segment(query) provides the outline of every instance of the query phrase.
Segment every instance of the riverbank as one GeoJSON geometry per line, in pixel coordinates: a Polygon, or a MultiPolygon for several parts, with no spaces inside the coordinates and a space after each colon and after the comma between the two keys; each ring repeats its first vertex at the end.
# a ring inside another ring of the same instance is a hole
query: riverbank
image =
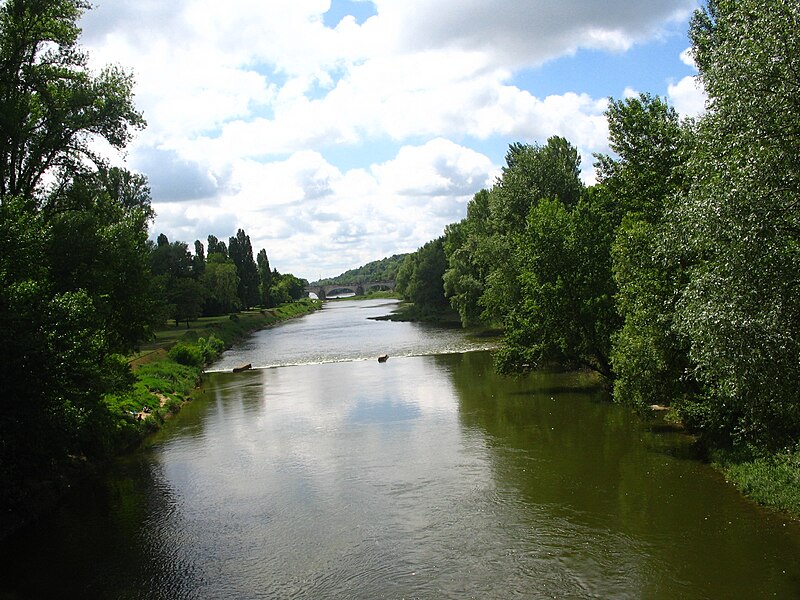
{"type": "Polygon", "coordinates": [[[322,304],[319,300],[304,299],[269,309],[244,311],[227,316],[202,318],[183,326],[165,328],[155,333],[154,340],[128,361],[136,380],[129,393],[107,397],[106,401],[111,412],[119,417],[118,430],[122,432],[121,446],[126,448],[136,445],[146,435],[158,429],[165,419],[179,411],[182,404],[191,400],[191,393],[200,385],[203,368],[214,361],[226,349],[255,332],[318,310],[322,304]],[[133,431],[125,433],[132,426],[133,431]]]}
{"type": "Polygon", "coordinates": [[[0,515],[0,539],[52,508],[75,483],[100,471],[113,458],[139,446],[148,436],[157,431],[188,402],[202,381],[203,368],[227,348],[256,331],[311,313],[321,307],[321,301],[305,299],[271,309],[246,311],[222,317],[203,318],[190,322],[189,326],[167,327],[156,332],[153,339],[127,360],[131,370],[131,384],[127,391],[102,398],[107,412],[104,434],[97,436],[97,455],[90,459],[84,456],[66,456],[47,474],[31,474],[19,489],[5,491],[4,504],[9,505],[0,515]]]}
{"type": "Polygon", "coordinates": [[[728,450],[714,450],[710,452],[712,465],[724,474],[722,475],[746,496],[759,504],[782,512],[800,520],[800,444],[793,449],[758,457],[748,456],[728,450]]]}
{"type": "Polygon", "coordinates": [[[454,326],[461,327],[461,323],[460,318],[457,312],[451,309],[446,309],[434,311],[430,310],[422,310],[413,303],[404,301],[401,301],[396,309],[390,314],[374,318],[374,320],[378,320],[398,322],[423,322],[434,323],[446,326],[454,326]]]}
{"type": "MultiPolygon", "coordinates": [[[[795,449],[757,457],[746,455],[742,453],[712,447],[707,450],[709,462],[746,497],[763,506],[777,510],[800,521],[800,444],[795,449]]],[[[429,322],[447,326],[461,326],[457,312],[447,310],[434,312],[421,312],[413,303],[401,302],[398,308],[388,315],[378,317],[374,319],[401,322],[429,322]]],[[[480,328],[471,334],[482,336],[502,336],[502,331],[498,328],[480,328]]]]}

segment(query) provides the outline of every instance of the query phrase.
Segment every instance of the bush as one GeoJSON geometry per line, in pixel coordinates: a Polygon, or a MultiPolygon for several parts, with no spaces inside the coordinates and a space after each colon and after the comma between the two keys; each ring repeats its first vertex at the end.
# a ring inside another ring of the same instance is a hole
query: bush
{"type": "Polygon", "coordinates": [[[202,337],[198,339],[197,344],[202,354],[203,360],[203,364],[208,364],[212,362],[224,351],[225,345],[223,341],[212,334],[211,334],[207,340],[202,337]]]}
{"type": "Polygon", "coordinates": [[[205,359],[202,348],[197,344],[178,343],[167,353],[170,359],[182,365],[194,367],[202,367],[205,363],[205,359]]]}

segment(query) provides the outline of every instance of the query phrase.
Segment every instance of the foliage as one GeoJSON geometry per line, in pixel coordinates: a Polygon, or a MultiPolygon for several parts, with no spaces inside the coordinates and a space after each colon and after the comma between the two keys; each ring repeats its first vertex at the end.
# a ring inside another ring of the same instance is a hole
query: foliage
{"type": "Polygon", "coordinates": [[[103,163],[92,150],[92,140],[98,136],[120,150],[130,141],[132,131],[143,127],[144,121],[133,105],[132,77],[117,67],[107,67],[95,76],[88,68],[88,56],[76,45],[80,31],[77,21],[88,4],[80,0],[6,0],[0,8],[0,62],[3,66],[0,77],[0,198],[15,196],[36,199],[45,203],[52,202],[43,189],[48,173],[67,180],[75,174],[86,170],[86,160],[103,163]]]}
{"type": "Polygon", "coordinates": [[[685,253],[697,256],[678,306],[677,330],[689,340],[694,374],[707,391],[698,401],[706,418],[702,425],[708,432],[740,444],[751,443],[779,448],[795,442],[800,432],[800,395],[796,384],[800,379],[800,212],[800,78],[800,4],[775,0],[767,2],[719,0],[696,13],[690,31],[696,61],[709,99],[709,112],[699,125],[697,147],[688,163],[691,185],[672,215],[671,241],[685,253]]]}
{"type": "Polygon", "coordinates": [[[477,252],[489,265],[482,295],[479,302],[483,309],[483,319],[487,322],[502,322],[512,309],[522,301],[517,278],[521,267],[515,262],[519,255],[514,249],[517,234],[525,228],[529,212],[541,199],[557,200],[568,207],[574,206],[585,191],[579,176],[580,157],[575,147],[562,137],[550,137],[544,146],[534,145],[512,144],[506,155],[506,163],[501,176],[489,193],[489,235],[477,238],[482,246],[477,252]]]}
{"type": "Polygon", "coordinates": [[[398,269],[407,255],[405,254],[397,254],[375,261],[373,261],[355,269],[349,270],[333,278],[322,279],[313,283],[317,285],[344,284],[354,284],[369,281],[388,281],[396,279],[398,269]]]}
{"type": "Polygon", "coordinates": [[[225,314],[236,310],[240,307],[238,293],[238,277],[235,266],[230,259],[226,259],[222,254],[216,253],[210,255],[201,278],[205,293],[205,303],[204,314],[209,315],[216,315],[225,314]]]}
{"type": "Polygon", "coordinates": [[[237,295],[241,306],[246,309],[258,304],[260,295],[259,290],[259,272],[254,258],[250,239],[243,229],[239,229],[236,236],[229,238],[228,254],[235,267],[238,277],[237,295]]]}
{"type": "Polygon", "coordinates": [[[642,94],[637,97],[611,102],[606,112],[610,134],[610,145],[617,157],[597,156],[600,182],[597,192],[611,198],[622,219],[612,246],[614,280],[618,288],[616,307],[622,319],[621,328],[613,335],[612,363],[615,376],[614,400],[643,409],[652,404],[669,405],[693,391],[693,381],[685,376],[688,366],[688,350],[686,342],[676,334],[673,328],[675,304],[679,288],[686,280],[686,266],[664,240],[665,215],[675,196],[683,189],[685,177],[682,166],[689,151],[692,131],[689,123],[681,124],[676,112],[660,98],[642,94]]]}
{"type": "Polygon", "coordinates": [[[416,307],[424,313],[444,310],[449,306],[444,294],[443,279],[446,263],[442,236],[434,241],[429,242],[413,253],[407,255],[398,271],[396,282],[396,289],[407,300],[414,303],[416,307]]]}
{"type": "Polygon", "coordinates": [[[274,268],[271,277],[272,285],[270,291],[270,297],[273,303],[277,305],[283,304],[302,299],[305,295],[305,288],[308,282],[291,274],[281,274],[274,268]]]}
{"type": "Polygon", "coordinates": [[[274,306],[272,302],[270,292],[272,284],[272,274],[267,254],[265,249],[261,249],[257,256],[257,264],[259,283],[259,292],[261,305],[268,308],[274,306]]]}
{"type": "Polygon", "coordinates": [[[612,279],[609,250],[615,225],[614,213],[609,211],[602,195],[592,194],[577,202],[573,209],[558,200],[542,199],[530,209],[526,228],[517,238],[514,249],[519,270],[518,281],[521,301],[514,305],[507,316],[504,343],[497,355],[497,365],[502,372],[525,370],[551,363],[587,367],[610,379],[612,375],[609,360],[611,335],[619,326],[614,304],[615,286],[612,279]]]}
{"type": "Polygon", "coordinates": [[[179,364],[187,366],[198,367],[202,367],[214,361],[225,348],[224,342],[211,333],[208,339],[200,338],[194,343],[188,343],[180,342],[171,348],[168,354],[169,358],[179,364]]]}
{"type": "Polygon", "coordinates": [[[480,301],[485,289],[486,279],[492,264],[485,250],[489,247],[487,241],[492,231],[489,216],[489,190],[478,191],[468,205],[466,218],[459,223],[450,225],[445,230],[444,248],[447,261],[447,265],[443,278],[445,293],[454,309],[458,311],[463,327],[476,325],[482,322],[482,309],[480,301]]]}
{"type": "Polygon", "coordinates": [[[715,452],[713,459],[729,480],[744,493],[760,504],[768,506],[796,515],[800,515],[800,446],[796,446],[793,450],[785,450],[766,455],[752,456],[738,456],[734,453],[722,451],[715,452]]]}
{"type": "Polygon", "coordinates": [[[97,137],[120,149],[144,122],[132,106],[132,78],[117,67],[106,68],[98,75],[89,72],[86,55],[77,47],[78,19],[86,4],[67,0],[8,0],[0,6],[0,190],[0,241],[5,249],[0,255],[0,328],[4,337],[0,352],[0,387],[3,391],[0,424],[0,455],[3,503],[20,502],[30,478],[48,479],[74,456],[105,457],[115,423],[102,402],[103,395],[127,388],[131,383],[127,365],[116,353],[130,349],[152,326],[153,314],[147,279],[146,227],[151,215],[145,179],[118,169],[107,169],[90,148],[97,137]]]}

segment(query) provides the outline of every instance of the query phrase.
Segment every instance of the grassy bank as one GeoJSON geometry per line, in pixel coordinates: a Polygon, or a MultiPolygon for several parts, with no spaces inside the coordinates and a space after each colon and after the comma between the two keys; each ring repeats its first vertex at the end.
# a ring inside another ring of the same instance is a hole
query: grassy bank
{"type": "Polygon", "coordinates": [[[175,327],[166,327],[156,332],[154,338],[129,360],[133,377],[131,388],[126,393],[109,395],[105,399],[109,412],[116,419],[115,438],[112,443],[116,451],[135,446],[148,434],[159,429],[165,420],[180,410],[182,403],[191,400],[191,395],[200,382],[203,368],[215,360],[225,349],[254,332],[286,320],[313,312],[322,305],[319,301],[306,299],[285,304],[273,309],[245,311],[231,315],[203,318],[175,327]]]}
{"type": "Polygon", "coordinates": [[[793,449],[764,456],[753,456],[747,452],[727,450],[715,450],[710,453],[713,465],[723,473],[728,481],[732,483],[744,494],[758,503],[784,512],[796,518],[800,518],[800,444],[793,449]]]}
{"type": "Polygon", "coordinates": [[[422,310],[413,303],[405,302],[401,302],[399,306],[391,314],[376,318],[376,320],[384,320],[402,322],[426,322],[435,323],[448,326],[461,327],[460,317],[457,312],[451,309],[437,310],[422,310]]]}
{"type": "MultiPolygon", "coordinates": [[[[160,429],[168,418],[179,411],[184,402],[189,401],[201,380],[203,368],[212,361],[227,347],[253,332],[286,320],[313,312],[321,306],[320,301],[304,300],[263,311],[247,311],[224,317],[204,318],[179,327],[165,327],[135,355],[127,358],[130,369],[127,391],[105,396],[102,400],[105,410],[95,417],[96,427],[92,430],[91,455],[70,455],[54,460],[49,470],[32,472],[14,488],[0,490],[0,498],[5,509],[0,513],[0,539],[49,510],[76,481],[95,472],[113,457],[140,444],[148,435],[160,429]]],[[[117,357],[124,364],[125,358],[117,357]]]]}
{"type": "Polygon", "coordinates": [[[154,339],[140,346],[140,351],[130,358],[132,366],[144,363],[147,355],[160,350],[167,350],[179,341],[192,342],[214,335],[223,341],[227,347],[254,332],[290,318],[301,316],[319,308],[322,304],[317,300],[304,299],[299,301],[285,304],[278,307],[264,310],[255,309],[216,317],[202,317],[187,324],[181,323],[177,326],[167,326],[155,332],[154,339]]]}

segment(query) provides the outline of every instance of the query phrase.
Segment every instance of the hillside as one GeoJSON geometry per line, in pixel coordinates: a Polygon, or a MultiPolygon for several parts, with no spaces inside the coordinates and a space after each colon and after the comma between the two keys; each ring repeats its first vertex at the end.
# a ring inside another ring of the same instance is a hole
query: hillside
{"type": "Polygon", "coordinates": [[[312,283],[311,285],[329,285],[335,283],[356,283],[366,281],[379,281],[394,280],[400,265],[408,254],[397,254],[390,257],[386,257],[382,259],[370,262],[358,268],[346,271],[338,276],[331,278],[326,278],[312,283]]]}

